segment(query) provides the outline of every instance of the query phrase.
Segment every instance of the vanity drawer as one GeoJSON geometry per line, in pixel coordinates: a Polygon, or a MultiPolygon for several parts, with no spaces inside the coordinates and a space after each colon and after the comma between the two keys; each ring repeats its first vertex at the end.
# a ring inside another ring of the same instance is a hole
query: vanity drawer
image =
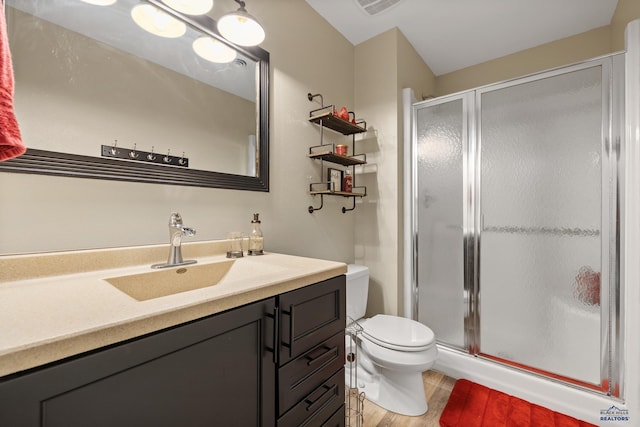
{"type": "MultiPolygon", "coordinates": [[[[323,343],[311,349],[286,365],[279,369],[278,375],[279,383],[279,409],[278,414],[282,415],[293,406],[304,399],[321,385],[336,372],[343,369],[345,361],[345,343],[343,331],[323,343]]],[[[344,374],[342,380],[344,384],[344,374]]]]}
{"type": "Polygon", "coordinates": [[[282,417],[278,421],[278,427],[292,427],[329,426],[344,425],[344,403],[345,389],[344,368],[338,371],[330,378],[306,396],[282,417]],[[337,424],[334,420],[341,419],[343,424],[337,424]]]}
{"type": "Polygon", "coordinates": [[[346,423],[346,416],[344,404],[327,420],[320,425],[323,427],[345,427],[346,423]]]}
{"type": "Polygon", "coordinates": [[[281,312],[281,327],[279,356],[280,367],[312,347],[340,332],[344,332],[346,325],[346,301],[345,275],[342,275],[316,284],[283,294],[279,296],[279,304],[281,312]]]}

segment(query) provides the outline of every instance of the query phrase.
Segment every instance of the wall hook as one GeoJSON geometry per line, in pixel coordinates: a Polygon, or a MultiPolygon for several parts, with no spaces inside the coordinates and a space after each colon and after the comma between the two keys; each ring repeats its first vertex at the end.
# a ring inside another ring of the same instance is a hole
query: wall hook
{"type": "Polygon", "coordinates": [[[154,153],[154,146],[152,146],[151,151],[146,157],[149,161],[153,161],[156,160],[156,157],[154,153]]]}
{"type": "Polygon", "coordinates": [[[178,162],[180,165],[184,165],[186,162],[185,155],[185,151],[184,153],[183,151],[182,156],[178,161],[178,162]]]}
{"type": "Polygon", "coordinates": [[[107,157],[119,159],[125,159],[140,162],[154,163],[159,165],[176,166],[187,168],[189,167],[189,158],[185,157],[185,153],[183,152],[181,157],[171,155],[168,149],[166,156],[156,155],[154,146],[151,148],[151,152],[136,149],[138,145],[134,144],[133,148],[116,148],[117,141],[112,145],[101,145],[101,153],[103,157],[107,157]]]}
{"type": "Polygon", "coordinates": [[[129,153],[129,157],[133,159],[137,159],[139,156],[139,155],[136,151],[136,143],[134,143],[134,147],[133,148],[129,153]]]}
{"type": "Polygon", "coordinates": [[[114,143],[110,150],[110,153],[114,156],[118,154],[117,147],[117,140],[118,139],[114,140],[114,143]]]}

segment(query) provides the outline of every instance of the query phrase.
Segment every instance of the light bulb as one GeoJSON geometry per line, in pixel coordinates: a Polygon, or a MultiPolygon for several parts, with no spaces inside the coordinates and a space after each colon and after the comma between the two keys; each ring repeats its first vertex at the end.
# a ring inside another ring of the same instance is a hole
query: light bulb
{"type": "Polygon", "coordinates": [[[131,15],[134,21],[142,28],[155,35],[168,38],[175,38],[180,37],[186,33],[186,24],[177,19],[165,12],[150,4],[141,4],[134,7],[131,11],[131,15]]]}
{"type": "Polygon", "coordinates": [[[223,43],[208,36],[204,36],[197,39],[193,42],[192,46],[195,52],[202,58],[215,63],[227,63],[233,61],[237,55],[236,51],[232,49],[223,43]]]}
{"type": "Polygon", "coordinates": [[[265,39],[265,32],[261,25],[249,14],[242,10],[227,14],[221,17],[217,24],[217,28],[221,35],[231,42],[241,46],[254,46],[259,44],[265,39]]]}
{"type": "Polygon", "coordinates": [[[206,13],[212,9],[213,5],[213,0],[162,0],[166,5],[179,12],[184,13],[190,15],[201,15],[206,13]]]}
{"type": "Polygon", "coordinates": [[[80,0],[82,1],[89,4],[100,6],[109,6],[114,4],[118,0],[80,0]]]}

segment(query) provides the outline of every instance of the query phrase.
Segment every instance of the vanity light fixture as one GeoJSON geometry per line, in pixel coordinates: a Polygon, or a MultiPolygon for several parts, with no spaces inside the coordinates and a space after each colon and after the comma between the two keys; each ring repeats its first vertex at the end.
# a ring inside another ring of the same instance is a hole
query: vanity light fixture
{"type": "Polygon", "coordinates": [[[162,0],[163,3],[175,10],[182,13],[190,15],[201,15],[205,14],[211,10],[213,6],[213,0],[162,0]]]}
{"type": "Polygon", "coordinates": [[[242,46],[254,46],[259,44],[265,39],[265,31],[255,18],[248,13],[245,8],[245,2],[241,0],[235,0],[240,6],[239,10],[227,14],[223,16],[218,20],[217,25],[218,30],[223,37],[235,44],[242,46]]]}
{"type": "Polygon", "coordinates": [[[151,4],[141,4],[134,7],[131,11],[131,15],[136,24],[145,30],[153,34],[161,37],[172,38],[180,37],[186,33],[186,24],[175,18],[151,4]]]}
{"type": "Polygon", "coordinates": [[[195,52],[204,59],[216,63],[228,63],[233,61],[237,55],[236,51],[218,40],[208,36],[204,36],[195,40],[192,45],[195,52]]]}
{"type": "Polygon", "coordinates": [[[118,1],[116,0],[80,0],[82,1],[89,4],[100,6],[108,6],[112,5],[118,1]]]}

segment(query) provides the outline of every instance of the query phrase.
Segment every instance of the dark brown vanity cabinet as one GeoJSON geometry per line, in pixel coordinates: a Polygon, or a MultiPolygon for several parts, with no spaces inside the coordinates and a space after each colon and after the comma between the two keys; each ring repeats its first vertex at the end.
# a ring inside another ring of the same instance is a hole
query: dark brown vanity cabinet
{"type": "Polygon", "coordinates": [[[270,298],[115,346],[88,354],[0,382],[0,427],[36,426],[61,427],[224,426],[273,426],[275,400],[274,395],[276,369],[273,362],[273,318],[267,317],[275,311],[276,298],[270,298]]]}
{"type": "Polygon", "coordinates": [[[115,345],[0,379],[0,426],[5,427],[117,427],[279,426],[344,425],[344,376],[335,376],[344,365],[344,276],[329,280],[115,345]],[[341,324],[342,329],[327,340],[324,330],[336,327],[341,324]],[[326,311],[330,309],[341,318],[329,322],[326,311]],[[294,409],[281,411],[283,401],[294,409]],[[317,326],[312,319],[311,312],[317,312],[317,326]],[[329,308],[331,297],[336,305],[329,308]]]}
{"type": "Polygon", "coordinates": [[[321,426],[344,426],[344,409],[345,383],[344,377],[345,351],[344,331],[346,326],[345,275],[325,281],[313,286],[305,287],[279,296],[280,317],[282,324],[279,350],[278,385],[279,389],[278,410],[278,427],[321,426]],[[332,421],[338,419],[339,423],[332,421]]]}

